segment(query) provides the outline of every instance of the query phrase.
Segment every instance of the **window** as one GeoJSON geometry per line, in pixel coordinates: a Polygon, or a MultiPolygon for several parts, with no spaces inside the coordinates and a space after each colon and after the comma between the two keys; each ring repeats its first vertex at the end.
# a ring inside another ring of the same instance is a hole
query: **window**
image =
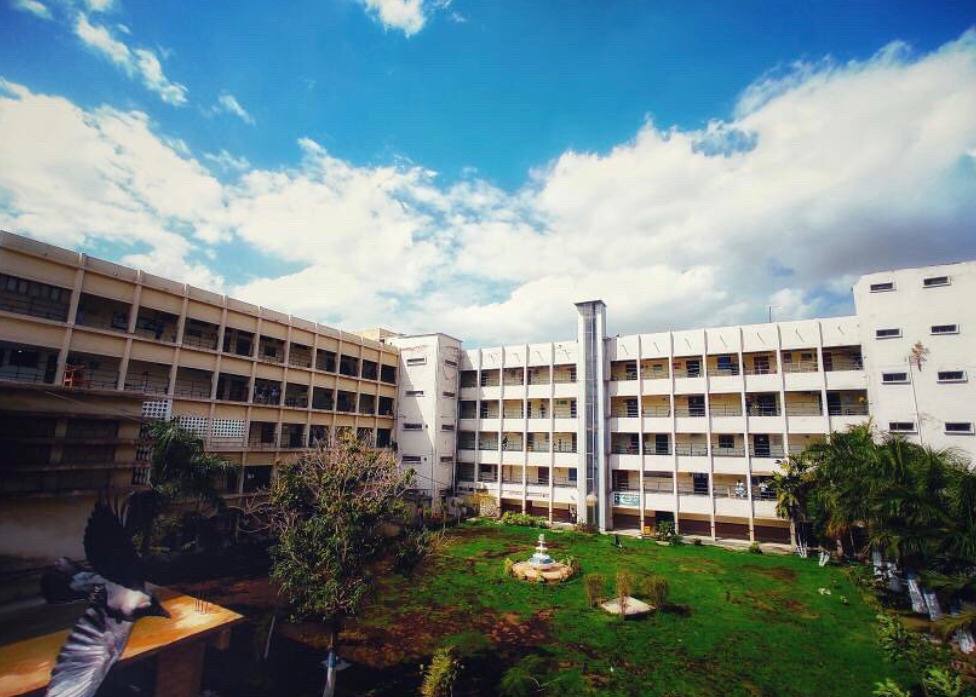
{"type": "Polygon", "coordinates": [[[424,390],[408,390],[405,392],[406,396],[419,397],[424,396],[424,390]]]}
{"type": "Polygon", "coordinates": [[[947,371],[938,371],[937,376],[938,382],[942,383],[957,382],[966,382],[966,373],[962,370],[949,370],[947,371]]]}
{"type": "Polygon", "coordinates": [[[422,460],[421,456],[411,455],[402,455],[402,463],[407,464],[420,464],[422,460]]]}
{"type": "Polygon", "coordinates": [[[454,392],[447,391],[443,391],[442,394],[445,397],[449,398],[453,398],[456,396],[454,392]]]}
{"type": "Polygon", "coordinates": [[[892,291],[895,289],[894,282],[889,281],[885,282],[874,283],[870,285],[870,293],[880,292],[892,291]]]}
{"type": "Polygon", "coordinates": [[[440,458],[440,462],[445,464],[449,464],[453,462],[453,456],[441,456],[440,458]]]}
{"type": "Polygon", "coordinates": [[[973,426],[972,422],[945,422],[945,433],[950,434],[973,434],[973,426]]]}
{"type": "Polygon", "coordinates": [[[959,331],[957,324],[947,324],[943,325],[931,325],[931,334],[935,335],[944,334],[957,334],[959,331]]]}
{"type": "Polygon", "coordinates": [[[936,276],[923,279],[923,287],[927,288],[930,287],[937,287],[950,285],[949,276],[936,276]]]}
{"type": "Polygon", "coordinates": [[[418,423],[408,422],[403,424],[403,429],[406,431],[419,431],[423,430],[423,423],[418,423]]]}
{"type": "Polygon", "coordinates": [[[730,449],[734,448],[734,435],[730,434],[718,434],[718,447],[721,449],[730,449]]]}
{"type": "Polygon", "coordinates": [[[882,374],[882,384],[905,384],[909,382],[907,372],[886,372],[882,374]]]}
{"type": "Polygon", "coordinates": [[[458,365],[456,361],[448,359],[445,359],[445,365],[452,367],[457,368],[458,365]]]}
{"type": "Polygon", "coordinates": [[[406,365],[411,366],[426,365],[426,357],[420,357],[418,358],[408,358],[406,361],[406,365]]]}
{"type": "Polygon", "coordinates": [[[19,349],[15,349],[11,351],[9,359],[9,365],[17,367],[26,367],[33,368],[37,367],[41,355],[36,351],[19,349]]]}
{"type": "Polygon", "coordinates": [[[876,339],[896,338],[901,336],[901,328],[888,328],[884,329],[876,329],[876,339]]]}
{"type": "Polygon", "coordinates": [[[455,426],[452,424],[442,424],[441,429],[443,431],[449,432],[453,432],[455,430],[455,426]]]}
{"type": "Polygon", "coordinates": [[[911,421],[907,422],[889,422],[889,431],[893,433],[910,433],[915,432],[915,426],[914,422],[911,421]]]}

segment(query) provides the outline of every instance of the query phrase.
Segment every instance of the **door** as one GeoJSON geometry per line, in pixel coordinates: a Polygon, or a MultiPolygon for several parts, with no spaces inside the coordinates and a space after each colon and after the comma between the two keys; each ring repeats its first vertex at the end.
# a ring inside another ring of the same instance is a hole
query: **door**
{"type": "Polygon", "coordinates": [[[769,374],[770,371],[769,366],[769,357],[766,355],[755,356],[753,360],[754,370],[756,374],[769,374]]]}
{"type": "Polygon", "coordinates": [[[708,495],[708,473],[692,473],[693,481],[693,492],[697,495],[708,495]]]}
{"type": "Polygon", "coordinates": [[[686,362],[687,377],[700,377],[701,373],[701,364],[699,359],[687,359],[686,362]]]}
{"type": "Polygon", "coordinates": [[[703,395],[692,395],[688,396],[689,416],[705,416],[705,399],[703,395]]]}
{"type": "Polygon", "coordinates": [[[759,457],[770,457],[770,442],[768,434],[753,434],[754,456],[759,457]]]}
{"type": "MultiPolygon", "coordinates": [[[[842,411],[841,396],[837,393],[833,393],[827,392],[827,400],[828,414],[833,415],[841,415],[842,411]]],[[[825,365],[827,362],[825,354],[825,365]]]]}
{"type": "Polygon", "coordinates": [[[660,455],[666,455],[670,454],[669,439],[669,434],[655,434],[655,454],[660,455]]]}

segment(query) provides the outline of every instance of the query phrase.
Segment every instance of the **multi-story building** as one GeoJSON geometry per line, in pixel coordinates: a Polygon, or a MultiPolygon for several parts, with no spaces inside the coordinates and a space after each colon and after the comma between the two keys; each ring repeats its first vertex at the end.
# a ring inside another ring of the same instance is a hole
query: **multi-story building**
{"type": "Polygon", "coordinates": [[[769,481],[784,457],[833,432],[872,419],[877,426],[934,447],[951,447],[976,460],[973,426],[976,415],[976,389],[968,379],[976,358],[976,343],[966,334],[976,326],[976,262],[866,275],[855,287],[855,316],[609,337],[605,333],[605,307],[601,301],[580,303],[576,341],[465,350],[461,364],[458,431],[457,486],[462,491],[484,491],[496,498],[503,510],[527,511],[558,521],[588,521],[601,529],[638,528],[668,519],[684,534],[788,543],[789,526],[775,514],[775,497],[769,481]]]}
{"type": "Polygon", "coordinates": [[[0,241],[0,457],[4,466],[0,483],[0,555],[25,556],[37,549],[77,556],[90,499],[106,487],[138,486],[145,475],[145,453],[139,453],[139,431],[146,418],[173,417],[203,438],[207,448],[237,466],[221,485],[227,497],[244,496],[269,484],[274,465],[337,430],[350,429],[384,447],[390,445],[394,422],[399,353],[396,347],[12,234],[2,232],[0,241]]]}
{"type": "Polygon", "coordinates": [[[439,333],[406,336],[382,329],[351,334],[4,232],[0,237],[0,498],[0,555],[24,555],[41,544],[57,553],[75,554],[91,497],[106,487],[138,486],[146,472],[139,431],[146,418],[173,417],[202,436],[207,446],[238,466],[223,486],[227,496],[241,498],[268,485],[275,464],[343,428],[395,449],[403,466],[415,470],[418,491],[436,500],[449,492],[486,492],[505,510],[527,511],[556,521],[592,523],[603,530],[647,527],[668,519],[683,534],[787,543],[789,526],[776,516],[771,479],[783,458],[834,431],[872,419],[878,427],[936,447],[951,447],[976,458],[976,388],[969,380],[976,354],[968,333],[976,326],[976,262],[863,276],[854,287],[854,316],[607,337],[605,305],[600,300],[579,303],[576,336],[572,340],[463,350],[461,340],[439,333]]]}

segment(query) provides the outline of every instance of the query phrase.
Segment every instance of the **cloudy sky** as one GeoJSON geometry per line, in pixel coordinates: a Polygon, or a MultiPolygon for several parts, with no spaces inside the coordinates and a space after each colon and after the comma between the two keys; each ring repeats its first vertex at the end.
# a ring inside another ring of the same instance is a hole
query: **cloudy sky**
{"type": "Polygon", "coordinates": [[[850,312],[850,284],[863,271],[976,258],[976,5],[960,2],[681,3],[440,0],[318,0],[284,3],[137,3],[132,0],[0,0],[0,227],[348,329],[380,325],[404,331],[445,330],[473,345],[570,337],[574,332],[572,301],[602,297],[611,333],[763,321],[770,305],[781,319],[850,312]]]}

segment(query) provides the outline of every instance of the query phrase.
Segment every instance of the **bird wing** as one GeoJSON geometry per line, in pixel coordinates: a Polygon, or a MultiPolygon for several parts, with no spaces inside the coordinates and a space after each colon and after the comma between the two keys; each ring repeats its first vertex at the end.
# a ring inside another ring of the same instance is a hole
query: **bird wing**
{"type": "Polygon", "coordinates": [[[145,577],[143,564],[118,514],[107,504],[100,501],[95,504],[87,524],[84,536],[84,547],[88,561],[97,573],[112,582],[132,588],[144,588],[145,577]]]}
{"type": "Polygon", "coordinates": [[[112,666],[122,654],[134,623],[113,618],[106,612],[103,592],[96,596],[72,629],[57,658],[45,697],[90,697],[94,695],[112,666]]]}

